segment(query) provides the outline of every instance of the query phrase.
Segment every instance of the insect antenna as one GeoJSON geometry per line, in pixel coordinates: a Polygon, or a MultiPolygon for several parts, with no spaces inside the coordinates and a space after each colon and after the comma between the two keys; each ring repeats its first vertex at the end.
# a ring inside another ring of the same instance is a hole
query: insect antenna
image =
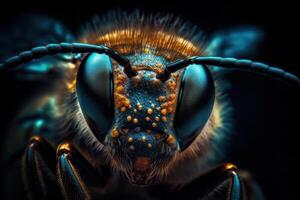
{"type": "Polygon", "coordinates": [[[171,74],[176,71],[184,68],[192,64],[197,64],[222,67],[230,69],[240,69],[257,73],[265,75],[285,81],[291,84],[300,86],[300,79],[295,75],[291,73],[287,72],[282,69],[270,66],[263,63],[258,62],[254,62],[250,60],[230,58],[214,57],[206,57],[196,56],[192,57],[172,63],[166,66],[164,72],[158,75],[157,78],[164,82],[164,81],[168,80],[171,74]]]}
{"type": "Polygon", "coordinates": [[[97,45],[80,43],[60,43],[58,44],[50,44],[33,48],[30,50],[22,52],[16,56],[10,58],[6,60],[2,63],[0,63],[0,72],[3,73],[8,71],[17,69],[21,65],[28,62],[32,61],[34,59],[40,58],[48,55],[52,55],[60,53],[97,53],[101,54],[103,53],[109,56],[122,66],[124,67],[124,71],[127,76],[130,77],[136,76],[137,74],[132,68],[129,60],[123,57],[116,52],[109,48],[101,45],[97,45]]]}

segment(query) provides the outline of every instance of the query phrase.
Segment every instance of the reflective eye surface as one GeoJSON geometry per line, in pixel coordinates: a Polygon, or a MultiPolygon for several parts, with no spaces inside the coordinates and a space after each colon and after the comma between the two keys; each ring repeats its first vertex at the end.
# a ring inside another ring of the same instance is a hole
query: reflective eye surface
{"type": "Polygon", "coordinates": [[[182,78],[178,100],[178,104],[175,119],[174,128],[182,150],[192,143],[193,141],[201,131],[205,125],[212,111],[214,102],[215,94],[215,89],[213,80],[212,76],[207,68],[203,66],[194,64],[187,67],[184,73],[182,78]]]}
{"type": "Polygon", "coordinates": [[[86,120],[89,126],[99,140],[103,142],[106,133],[109,129],[113,120],[114,112],[113,89],[113,79],[112,64],[108,55],[94,53],[87,56],[81,64],[78,72],[77,79],[77,87],[76,85],[78,99],[81,109],[86,120]]]}

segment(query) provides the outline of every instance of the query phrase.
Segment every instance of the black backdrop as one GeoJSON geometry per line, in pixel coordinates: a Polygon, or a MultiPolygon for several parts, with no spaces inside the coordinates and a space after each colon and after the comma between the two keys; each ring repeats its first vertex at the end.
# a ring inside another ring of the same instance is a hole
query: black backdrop
{"type": "MultiPolygon", "coordinates": [[[[148,1],[115,1],[111,0],[103,1],[76,1],[71,2],[61,1],[47,1],[27,2],[10,0],[10,1],[0,3],[0,32],[5,32],[6,28],[20,15],[26,13],[38,13],[48,15],[62,22],[72,31],[76,33],[82,24],[86,22],[99,13],[116,8],[131,10],[136,8],[147,11],[171,12],[198,25],[209,34],[215,30],[229,27],[234,25],[249,24],[258,26],[264,30],[266,34],[260,49],[252,59],[263,61],[271,65],[278,66],[300,75],[299,62],[297,57],[291,56],[297,47],[296,28],[297,14],[295,5],[287,1],[278,3],[272,2],[263,4],[262,0],[258,0],[234,2],[225,2],[213,0],[207,1],[191,1],[185,0],[168,2],[152,0],[148,1]]],[[[230,150],[225,160],[235,162],[240,168],[251,171],[261,186],[268,199],[289,199],[292,192],[289,188],[289,166],[294,159],[295,152],[290,148],[289,143],[300,132],[296,129],[299,110],[299,99],[298,91],[282,83],[244,72],[237,72],[228,76],[233,86],[229,92],[235,109],[234,119],[236,123],[230,150]]],[[[22,96],[13,83],[1,77],[1,117],[1,128],[4,129],[13,116],[15,111],[21,103],[18,97],[22,96]]]]}

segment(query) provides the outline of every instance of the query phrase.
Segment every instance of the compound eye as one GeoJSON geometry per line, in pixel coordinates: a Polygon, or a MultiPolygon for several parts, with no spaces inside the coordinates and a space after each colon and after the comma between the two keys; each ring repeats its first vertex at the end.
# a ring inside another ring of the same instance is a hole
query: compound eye
{"type": "Polygon", "coordinates": [[[213,79],[211,74],[207,68],[203,66],[194,64],[188,66],[185,70],[182,77],[178,100],[178,102],[174,124],[175,132],[180,145],[182,151],[190,145],[202,130],[208,120],[213,108],[214,101],[215,95],[215,89],[213,79]]]}
{"type": "Polygon", "coordinates": [[[104,54],[91,53],[93,54],[88,55],[81,64],[77,76],[77,83],[76,87],[79,104],[83,114],[90,128],[98,139],[103,142],[104,138],[112,123],[114,115],[113,86],[113,72],[112,63],[110,57],[104,54]]]}

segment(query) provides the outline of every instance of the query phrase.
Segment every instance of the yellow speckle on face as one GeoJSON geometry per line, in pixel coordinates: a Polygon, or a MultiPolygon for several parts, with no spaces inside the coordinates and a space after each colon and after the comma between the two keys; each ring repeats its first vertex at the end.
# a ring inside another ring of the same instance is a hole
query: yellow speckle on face
{"type": "Polygon", "coordinates": [[[180,76],[178,75],[180,74],[176,73],[171,74],[173,75],[174,79],[176,79],[180,76]]]}
{"type": "Polygon", "coordinates": [[[172,80],[170,80],[167,84],[168,88],[171,90],[175,90],[177,85],[176,86],[176,82],[172,80]]]}
{"type": "Polygon", "coordinates": [[[170,113],[172,113],[173,112],[173,108],[172,107],[168,107],[168,110],[166,110],[170,113]]]}
{"type": "Polygon", "coordinates": [[[130,107],[130,101],[127,99],[123,102],[126,107],[130,107]]]}
{"type": "Polygon", "coordinates": [[[168,107],[168,103],[166,102],[164,103],[162,103],[161,106],[163,108],[167,108],[168,107]]]}
{"type": "Polygon", "coordinates": [[[165,71],[161,68],[158,68],[157,70],[157,74],[161,74],[165,71]]]}
{"type": "Polygon", "coordinates": [[[148,48],[145,48],[144,50],[145,54],[150,54],[151,52],[152,51],[148,48]]]}
{"type": "Polygon", "coordinates": [[[129,114],[127,117],[127,121],[131,121],[132,119],[132,118],[129,114]]]}
{"type": "Polygon", "coordinates": [[[175,139],[173,135],[169,134],[166,141],[168,142],[166,143],[170,145],[173,144],[175,141],[175,139]]]}
{"type": "Polygon", "coordinates": [[[162,63],[157,63],[156,66],[160,68],[163,66],[162,63]]]}
{"type": "Polygon", "coordinates": [[[123,75],[119,74],[117,76],[117,80],[119,80],[123,81],[127,78],[123,75]]]}
{"type": "Polygon", "coordinates": [[[167,113],[167,109],[163,108],[165,109],[161,109],[161,113],[162,115],[166,115],[167,113]]]}
{"type": "Polygon", "coordinates": [[[142,105],[139,105],[137,106],[138,110],[142,110],[142,105]]]}
{"type": "Polygon", "coordinates": [[[151,131],[152,130],[148,129],[147,128],[146,133],[151,133],[151,131]]]}
{"type": "Polygon", "coordinates": [[[171,107],[177,102],[175,100],[171,100],[169,101],[168,102],[168,106],[171,107]]]}
{"type": "Polygon", "coordinates": [[[138,119],[136,118],[134,118],[133,121],[133,123],[137,124],[138,123],[138,119]]]}
{"type": "Polygon", "coordinates": [[[157,125],[154,121],[152,124],[152,127],[156,127],[157,125]]]}
{"type": "Polygon", "coordinates": [[[150,107],[147,111],[148,114],[152,114],[153,112],[153,111],[150,107]]]}
{"type": "Polygon", "coordinates": [[[161,134],[158,133],[154,135],[156,139],[160,139],[161,138],[161,134]]]}
{"type": "Polygon", "coordinates": [[[132,137],[129,137],[127,141],[130,143],[134,140],[133,139],[132,137]]]}
{"type": "Polygon", "coordinates": [[[157,99],[157,101],[162,102],[167,100],[166,96],[159,96],[157,99]]]}
{"type": "Polygon", "coordinates": [[[169,95],[169,99],[172,100],[176,98],[176,94],[173,93],[169,95]]]}
{"type": "Polygon", "coordinates": [[[120,86],[116,87],[116,92],[121,93],[125,92],[124,91],[124,87],[123,86],[120,86]]]}
{"type": "Polygon", "coordinates": [[[142,139],[140,139],[144,142],[148,141],[147,140],[146,136],[142,136],[142,139]]]}
{"type": "Polygon", "coordinates": [[[114,128],[111,133],[111,136],[115,138],[119,136],[119,131],[115,128],[114,128]]]}

